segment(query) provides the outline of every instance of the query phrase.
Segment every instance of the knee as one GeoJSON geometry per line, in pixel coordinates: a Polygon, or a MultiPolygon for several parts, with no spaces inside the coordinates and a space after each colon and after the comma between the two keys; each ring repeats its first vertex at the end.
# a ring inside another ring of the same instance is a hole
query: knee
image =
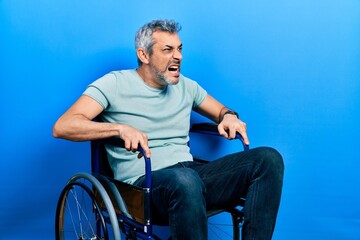
{"type": "MultiPolygon", "coordinates": [[[[178,218],[189,213],[192,217],[197,216],[203,216],[206,211],[206,207],[204,195],[205,195],[205,186],[204,184],[198,175],[194,170],[185,168],[174,168],[162,172],[162,179],[161,184],[157,184],[153,189],[152,200],[154,204],[154,209],[156,221],[163,221],[169,217],[169,214],[178,218]]],[[[175,219],[168,219],[171,221],[175,219]]]]}
{"type": "Polygon", "coordinates": [[[186,198],[191,198],[199,196],[203,196],[203,195],[205,191],[205,186],[198,174],[198,173],[191,169],[187,168],[178,169],[178,171],[175,171],[173,175],[174,189],[179,194],[186,198]]]}
{"type": "Polygon", "coordinates": [[[261,147],[259,149],[261,156],[262,161],[263,159],[263,164],[265,168],[274,174],[275,174],[280,178],[282,179],[283,178],[284,170],[284,163],[283,159],[281,155],[276,149],[268,147],[261,147]]]}

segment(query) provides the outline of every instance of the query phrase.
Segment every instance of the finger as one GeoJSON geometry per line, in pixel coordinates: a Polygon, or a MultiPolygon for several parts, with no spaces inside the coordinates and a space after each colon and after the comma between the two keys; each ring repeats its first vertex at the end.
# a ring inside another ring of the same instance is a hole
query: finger
{"type": "Polygon", "coordinates": [[[250,142],[247,135],[247,127],[246,123],[243,122],[243,131],[239,133],[242,135],[244,142],[246,145],[250,145],[250,142]]]}
{"type": "Polygon", "coordinates": [[[148,158],[152,157],[151,156],[151,152],[148,146],[147,140],[146,142],[141,143],[141,147],[142,147],[145,153],[145,156],[148,158]]]}
{"type": "Polygon", "coordinates": [[[240,133],[243,138],[245,144],[249,146],[250,144],[250,142],[246,133],[247,132],[242,132],[244,133],[240,133]]]}
{"type": "Polygon", "coordinates": [[[236,132],[237,132],[235,128],[230,128],[229,131],[229,135],[228,139],[234,139],[236,136],[236,132]]]}
{"type": "Polygon", "coordinates": [[[145,156],[148,158],[152,157],[151,156],[151,152],[149,148],[147,147],[143,147],[144,153],[145,151],[145,156]]]}
{"type": "Polygon", "coordinates": [[[139,142],[137,140],[133,140],[131,144],[131,150],[132,152],[136,152],[138,148],[139,142]]]}
{"type": "Polygon", "coordinates": [[[224,128],[222,124],[219,124],[218,127],[218,131],[220,135],[226,138],[228,138],[228,134],[226,130],[224,128]]]}
{"type": "Polygon", "coordinates": [[[151,152],[148,146],[148,138],[146,134],[144,134],[143,138],[140,142],[140,145],[143,150],[144,150],[145,154],[146,157],[149,158],[151,157],[151,152]]]}
{"type": "Polygon", "coordinates": [[[125,142],[125,149],[129,151],[131,150],[131,141],[129,140],[124,140],[125,142]]]}

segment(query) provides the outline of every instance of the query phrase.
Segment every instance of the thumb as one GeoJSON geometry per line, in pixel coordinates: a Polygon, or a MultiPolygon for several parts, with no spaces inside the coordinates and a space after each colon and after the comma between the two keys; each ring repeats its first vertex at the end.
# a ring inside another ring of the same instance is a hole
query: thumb
{"type": "Polygon", "coordinates": [[[220,135],[226,138],[230,137],[229,136],[227,132],[221,123],[220,125],[219,123],[218,127],[218,131],[220,135]]]}

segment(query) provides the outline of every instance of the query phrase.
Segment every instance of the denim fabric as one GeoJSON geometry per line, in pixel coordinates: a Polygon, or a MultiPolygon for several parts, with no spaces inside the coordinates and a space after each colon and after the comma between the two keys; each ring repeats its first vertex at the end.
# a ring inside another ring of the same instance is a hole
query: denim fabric
{"type": "MultiPolygon", "coordinates": [[[[205,164],[196,162],[182,162],[170,167],[152,172],[153,186],[152,194],[153,214],[155,222],[168,222],[172,233],[172,239],[192,239],[196,240],[207,239],[207,225],[206,210],[215,208],[235,206],[237,201],[241,198],[246,198],[244,209],[244,223],[242,231],[242,240],[264,240],[271,239],[274,229],[281,196],[284,168],[282,157],[276,150],[266,147],[260,147],[243,152],[235,153],[205,164]]],[[[144,184],[144,177],[140,177],[135,184],[140,186],[144,184]]]]}

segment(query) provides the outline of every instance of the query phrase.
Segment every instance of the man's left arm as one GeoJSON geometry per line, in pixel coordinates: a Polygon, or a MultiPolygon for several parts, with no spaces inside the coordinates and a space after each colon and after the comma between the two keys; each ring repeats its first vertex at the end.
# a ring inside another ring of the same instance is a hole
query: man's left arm
{"type": "Polygon", "coordinates": [[[195,110],[197,112],[201,114],[218,123],[218,128],[219,134],[223,136],[228,139],[232,139],[236,137],[236,133],[238,133],[242,136],[246,145],[249,145],[249,142],[246,131],[246,124],[238,118],[237,113],[226,107],[210,95],[207,95],[205,99],[195,110]]]}

